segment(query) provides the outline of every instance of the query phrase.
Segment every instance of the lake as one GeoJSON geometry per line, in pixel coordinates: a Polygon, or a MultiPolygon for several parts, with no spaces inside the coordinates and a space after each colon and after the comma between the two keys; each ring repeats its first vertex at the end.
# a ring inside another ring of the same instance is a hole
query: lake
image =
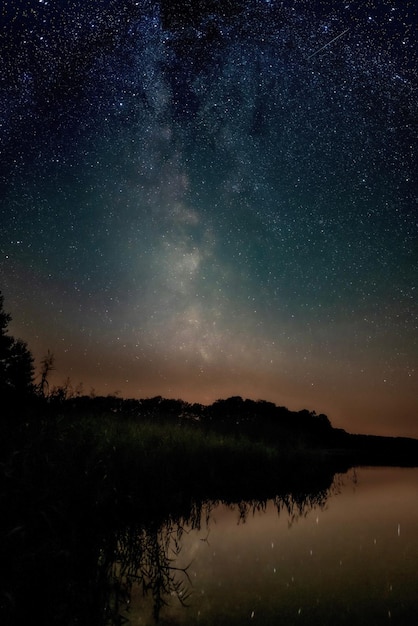
{"type": "MultiPolygon", "coordinates": [[[[229,505],[218,503],[207,504],[195,512],[194,519],[159,529],[148,535],[149,549],[144,551],[142,538],[141,557],[142,584],[137,587],[133,576],[129,612],[122,611],[132,625],[154,624],[157,617],[160,624],[270,624],[349,625],[415,624],[418,617],[418,469],[400,468],[359,468],[342,475],[337,475],[330,490],[320,496],[270,500],[266,502],[229,505]],[[148,580],[148,592],[144,598],[142,586],[148,580]],[[155,555],[159,566],[151,562],[155,555]]],[[[122,558],[121,572],[134,572],[134,564],[127,565],[122,558]]]]}

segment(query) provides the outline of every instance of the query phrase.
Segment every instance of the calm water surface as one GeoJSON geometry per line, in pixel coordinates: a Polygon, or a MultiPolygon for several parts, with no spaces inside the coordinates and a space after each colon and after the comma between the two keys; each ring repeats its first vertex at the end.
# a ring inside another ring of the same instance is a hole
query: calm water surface
{"type": "MultiPolygon", "coordinates": [[[[265,507],[214,506],[206,518],[204,514],[199,528],[172,533],[168,549],[172,577],[182,586],[178,588],[188,606],[182,606],[174,591],[164,599],[168,604],[159,611],[159,624],[307,624],[311,625],[362,624],[397,624],[406,626],[418,623],[418,469],[380,468],[362,468],[336,478],[332,492],[324,503],[288,511],[285,506],[279,513],[277,504],[270,500],[265,507]]],[[[153,624],[152,599],[134,587],[128,616],[132,625],[153,624]]]]}

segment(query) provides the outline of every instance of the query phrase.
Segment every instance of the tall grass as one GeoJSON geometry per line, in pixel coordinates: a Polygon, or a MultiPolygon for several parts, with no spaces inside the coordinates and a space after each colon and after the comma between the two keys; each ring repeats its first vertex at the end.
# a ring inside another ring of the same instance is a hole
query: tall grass
{"type": "Polygon", "coordinates": [[[143,515],[156,515],[162,510],[171,510],[196,500],[228,498],[236,501],[247,498],[273,497],[278,493],[296,491],[307,493],[321,485],[329,486],[334,470],[318,451],[272,446],[240,436],[225,435],[190,422],[141,421],[111,414],[97,415],[66,416],[51,426],[42,454],[49,459],[49,473],[58,490],[66,485],[67,491],[75,492],[75,497],[98,508],[122,515],[130,508],[143,515]]]}
{"type": "Polygon", "coordinates": [[[155,531],[168,519],[190,518],[198,503],[207,501],[242,502],[246,500],[263,500],[282,494],[292,494],[292,502],[305,502],[307,494],[324,494],[331,484],[335,467],[323,462],[318,452],[273,447],[241,436],[226,436],[191,422],[139,420],[109,413],[99,415],[78,413],[49,414],[25,425],[24,419],[2,452],[0,494],[3,563],[10,563],[4,590],[0,590],[0,622],[12,625],[29,622],[32,615],[44,616],[43,622],[67,626],[69,607],[77,607],[77,623],[100,624],[103,602],[98,579],[98,560],[116,531],[135,524],[155,531]]]}

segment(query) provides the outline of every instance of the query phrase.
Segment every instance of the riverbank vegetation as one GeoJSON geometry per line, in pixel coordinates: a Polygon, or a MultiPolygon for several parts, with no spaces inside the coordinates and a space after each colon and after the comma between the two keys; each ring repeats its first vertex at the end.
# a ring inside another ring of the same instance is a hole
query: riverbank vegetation
{"type": "Polygon", "coordinates": [[[209,406],[166,398],[125,399],[115,396],[100,397],[83,395],[80,387],[74,389],[68,380],[60,387],[50,387],[49,376],[54,366],[54,356],[48,352],[42,361],[38,380],[34,374],[34,360],[25,342],[17,340],[7,332],[11,317],[3,308],[3,299],[0,292],[0,467],[3,487],[0,496],[4,510],[9,509],[11,518],[5,526],[10,529],[21,527],[21,511],[32,509],[47,518],[50,512],[73,507],[79,510],[92,510],[108,517],[123,518],[130,510],[149,518],[182,507],[184,503],[222,498],[245,499],[272,497],[279,493],[305,494],[328,487],[334,474],[357,465],[418,465],[418,440],[354,435],[332,427],[328,416],[307,410],[293,411],[266,401],[234,397],[218,400],[209,406]]]}
{"type": "MultiPolygon", "coordinates": [[[[198,525],[204,503],[216,502],[235,503],[244,510],[246,501],[261,507],[270,498],[293,514],[300,514],[307,505],[324,501],[336,475],[356,465],[418,465],[418,440],[360,436],[333,428],[327,416],[307,410],[294,412],[269,402],[235,397],[218,400],[209,406],[165,398],[125,399],[114,396],[83,395],[81,388],[73,389],[69,381],[53,389],[48,380],[55,361],[49,352],[42,361],[38,380],[34,375],[34,360],[26,344],[7,333],[10,316],[4,312],[0,293],[0,543],[2,563],[8,565],[0,591],[1,622],[11,626],[32,621],[35,614],[43,623],[66,624],[120,624],[118,604],[123,588],[116,595],[110,590],[119,584],[114,575],[115,557],[126,538],[125,529],[135,527],[128,544],[136,546],[138,564],[150,551],[161,559],[166,553],[157,539],[169,522],[193,519],[198,525]],[[69,606],[78,608],[69,620],[69,606]]],[[[159,580],[170,581],[168,563],[141,574],[145,586],[149,585],[159,604],[159,580]]]]}
{"type": "Polygon", "coordinates": [[[124,399],[116,396],[99,397],[83,395],[81,388],[73,388],[68,380],[60,387],[50,387],[49,376],[54,366],[54,356],[48,352],[42,361],[38,380],[34,375],[34,360],[26,344],[7,333],[11,317],[3,308],[3,299],[0,293],[0,468],[2,479],[0,497],[5,531],[14,533],[17,528],[25,528],[32,515],[47,519],[52,515],[69,515],[72,510],[88,515],[125,520],[132,513],[144,519],[160,518],[193,502],[222,498],[236,500],[267,498],[290,493],[302,495],[328,488],[334,475],[356,465],[418,465],[418,440],[355,435],[333,428],[327,416],[307,410],[295,411],[261,400],[256,401],[239,397],[220,399],[208,406],[167,398],[124,399]]]}

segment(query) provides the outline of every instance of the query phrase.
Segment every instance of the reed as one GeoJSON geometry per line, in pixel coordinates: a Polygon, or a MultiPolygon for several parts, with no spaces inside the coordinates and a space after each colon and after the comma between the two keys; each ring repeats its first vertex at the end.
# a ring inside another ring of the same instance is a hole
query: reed
{"type": "MultiPolygon", "coordinates": [[[[317,457],[314,462],[308,450],[272,447],[240,435],[228,436],[187,421],[142,420],[105,413],[98,415],[89,413],[61,414],[53,413],[28,422],[22,419],[3,447],[0,468],[2,478],[0,490],[2,549],[3,561],[10,564],[6,583],[0,595],[0,621],[14,626],[29,622],[33,614],[43,616],[43,622],[68,626],[68,611],[77,613],[77,624],[102,625],[103,599],[98,577],[98,565],[116,533],[132,526],[145,528],[153,532],[163,527],[169,519],[188,519],[205,502],[222,501],[227,503],[262,502],[282,494],[293,494],[278,501],[298,507],[299,503],[319,501],[332,483],[333,471],[317,457]]],[[[105,561],[103,572],[109,572],[105,561]]]]}
{"type": "Polygon", "coordinates": [[[264,442],[252,441],[244,435],[227,435],[205,429],[192,422],[165,422],[118,417],[111,414],[95,415],[86,414],[60,420],[49,434],[46,453],[50,464],[49,473],[59,477],[59,484],[69,484],[68,491],[74,491],[86,501],[95,502],[97,507],[107,511],[113,510],[116,515],[125,515],[128,507],[143,515],[152,515],[161,510],[195,500],[230,498],[237,500],[248,498],[274,497],[277,493],[295,491],[307,493],[320,482],[328,485],[335,470],[329,458],[325,459],[319,451],[283,445],[271,447],[264,442]]]}

